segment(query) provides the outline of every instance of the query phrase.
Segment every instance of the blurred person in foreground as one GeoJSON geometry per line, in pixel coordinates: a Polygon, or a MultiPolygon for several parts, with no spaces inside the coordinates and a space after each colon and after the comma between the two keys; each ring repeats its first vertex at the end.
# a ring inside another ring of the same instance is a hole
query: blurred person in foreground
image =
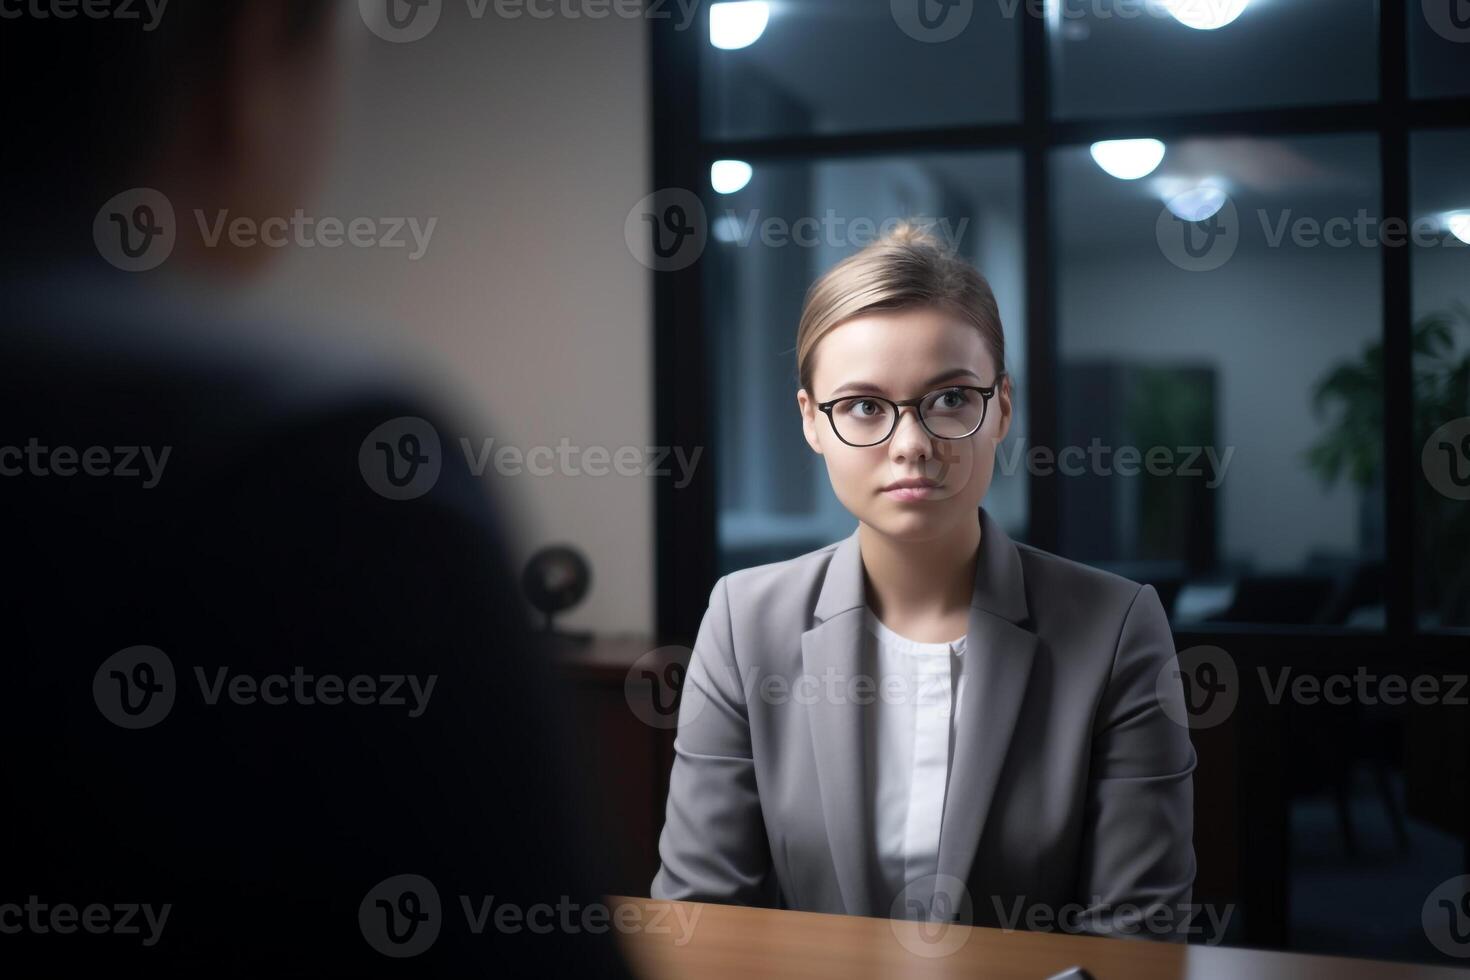
{"type": "Polygon", "coordinates": [[[4,513],[3,657],[0,715],[6,805],[0,809],[0,969],[13,976],[95,965],[123,974],[306,975],[379,972],[622,975],[612,929],[588,929],[577,911],[599,903],[546,665],[532,651],[495,510],[468,470],[431,458],[433,433],[451,445],[452,422],[384,372],[342,352],[312,353],[283,341],[280,328],[231,317],[231,296],[276,249],[205,246],[191,215],[222,210],[260,222],[302,208],[333,115],[336,0],[180,0],[152,25],[24,7],[0,22],[7,212],[0,308],[0,491],[4,513]],[[139,272],[160,236],[174,239],[166,263],[139,272]],[[497,926],[501,905],[520,909],[520,928],[497,926]],[[534,923],[527,913],[539,904],[559,911],[534,923]]]}

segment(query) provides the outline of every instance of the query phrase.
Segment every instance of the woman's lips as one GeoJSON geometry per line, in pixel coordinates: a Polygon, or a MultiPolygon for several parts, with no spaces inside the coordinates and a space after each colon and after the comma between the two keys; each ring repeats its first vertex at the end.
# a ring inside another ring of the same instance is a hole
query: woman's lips
{"type": "Polygon", "coordinates": [[[930,497],[940,488],[936,486],[913,486],[884,490],[883,493],[891,499],[902,502],[920,501],[930,497]]]}

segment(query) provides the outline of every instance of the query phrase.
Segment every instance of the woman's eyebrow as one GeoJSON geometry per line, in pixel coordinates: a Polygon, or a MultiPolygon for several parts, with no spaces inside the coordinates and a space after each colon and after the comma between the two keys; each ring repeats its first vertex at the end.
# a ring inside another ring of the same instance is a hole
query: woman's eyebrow
{"type": "MultiPolygon", "coordinates": [[[[943,382],[967,376],[979,381],[979,376],[969,369],[961,368],[946,371],[924,382],[925,389],[943,382]]],[[[837,397],[846,391],[866,391],[887,394],[880,386],[866,381],[855,381],[845,383],[837,388],[832,393],[832,397],[837,397]]]]}

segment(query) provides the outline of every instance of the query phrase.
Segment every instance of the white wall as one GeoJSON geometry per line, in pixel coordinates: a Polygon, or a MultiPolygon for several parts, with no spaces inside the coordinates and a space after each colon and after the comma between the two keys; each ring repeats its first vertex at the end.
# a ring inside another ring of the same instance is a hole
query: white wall
{"type": "MultiPolygon", "coordinates": [[[[442,21],[425,40],[392,45],[370,35],[347,3],[344,103],[333,158],[312,212],[322,216],[439,218],[425,257],[411,263],[403,249],[291,249],[268,287],[278,300],[319,310],[340,332],[365,345],[392,342],[431,371],[440,397],[494,422],[472,436],[521,447],[647,447],[653,443],[651,376],[651,281],[623,243],[624,218],[650,187],[646,21],[639,19],[497,19],[492,3],[477,21],[463,0],[446,0],[442,21]]],[[[550,543],[568,542],[587,552],[594,572],[593,592],[563,625],[605,631],[651,631],[653,623],[653,481],[647,477],[567,475],[499,477],[496,492],[506,502],[518,569],[530,551],[550,543]]]]}

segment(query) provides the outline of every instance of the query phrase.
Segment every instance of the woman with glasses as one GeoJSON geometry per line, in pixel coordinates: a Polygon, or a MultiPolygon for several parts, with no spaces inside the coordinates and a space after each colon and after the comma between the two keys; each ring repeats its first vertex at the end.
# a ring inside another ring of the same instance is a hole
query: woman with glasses
{"type": "Polygon", "coordinates": [[[835,495],[859,522],[851,536],[798,558],[731,573],[716,582],[686,673],[654,897],[1176,940],[1187,936],[1195,862],[1191,839],[1193,754],[1170,628],[1155,589],[1012,541],[982,506],[1013,411],[1001,322],[990,287],[977,270],[907,223],[825,273],[808,292],[797,335],[798,403],[805,440],[824,459],[835,495]]]}

